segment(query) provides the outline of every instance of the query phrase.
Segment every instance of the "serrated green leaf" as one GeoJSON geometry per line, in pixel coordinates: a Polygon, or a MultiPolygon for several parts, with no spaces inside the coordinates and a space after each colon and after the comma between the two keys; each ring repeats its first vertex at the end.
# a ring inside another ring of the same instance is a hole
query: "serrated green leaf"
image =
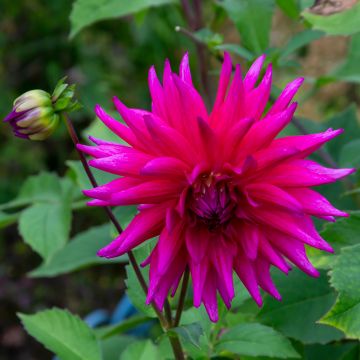
{"type": "Polygon", "coordinates": [[[330,15],[320,15],[312,13],[308,11],[302,12],[303,17],[311,24],[313,28],[324,31],[330,35],[349,35],[354,34],[360,31],[360,3],[356,3],[353,7],[345,11],[344,11],[330,15]]]}
{"type": "Polygon", "coordinates": [[[127,256],[125,255],[111,260],[102,258],[96,255],[99,250],[107,245],[111,241],[110,232],[110,226],[106,224],[106,225],[97,226],[78,234],[67,244],[62,248],[52,257],[30,273],[31,277],[52,277],[78,270],[92,265],[101,264],[107,264],[115,262],[127,262],[127,256]]]}
{"type": "Polygon", "coordinates": [[[42,311],[32,315],[18,314],[27,332],[39,341],[48,349],[59,356],[60,360],[100,360],[101,356],[99,344],[92,330],[78,317],[73,315],[68,310],[54,309],[42,311]]]}
{"type": "Polygon", "coordinates": [[[73,5],[72,11],[70,16],[71,28],[70,37],[73,37],[82,29],[96,22],[103,20],[122,17],[133,14],[151,7],[163,5],[176,2],[173,0],[134,0],[130,1],[114,0],[76,0],[73,5]]]}
{"type": "Polygon", "coordinates": [[[275,0],[225,0],[219,3],[226,11],[231,19],[235,24],[241,36],[241,44],[246,48],[258,55],[264,52],[267,48],[269,44],[269,35],[271,27],[273,13],[274,11],[275,0]]]}
{"type": "Polygon", "coordinates": [[[335,301],[336,295],[329,285],[327,280],[326,273],[322,272],[319,278],[312,278],[298,270],[295,269],[287,276],[279,272],[274,272],[273,277],[275,283],[282,297],[282,301],[278,301],[268,296],[265,298],[263,307],[255,318],[262,323],[273,327],[288,337],[294,338],[307,344],[314,343],[325,343],[342,338],[342,333],[334,328],[316,323],[325,314],[335,301]]]}
{"type": "Polygon", "coordinates": [[[149,340],[144,340],[142,341],[138,341],[127,346],[125,350],[121,353],[120,360],[135,360],[133,359],[142,360],[159,360],[159,353],[157,347],[149,340]]]}
{"type": "Polygon", "coordinates": [[[216,351],[221,354],[222,351],[228,351],[235,354],[251,356],[265,356],[278,359],[283,358],[299,358],[299,355],[292,346],[289,340],[279,333],[270,327],[255,323],[250,323],[246,324],[240,324],[226,330],[221,336],[219,341],[215,346],[216,351]]]}
{"type": "Polygon", "coordinates": [[[69,236],[71,221],[71,203],[65,199],[61,202],[49,203],[38,203],[28,208],[21,213],[19,220],[19,231],[25,242],[44,259],[47,261],[60,249],[67,243],[69,236]]]}
{"type": "Polygon", "coordinates": [[[171,328],[167,333],[171,336],[174,336],[171,334],[175,333],[179,335],[181,339],[185,342],[188,342],[193,345],[199,348],[200,348],[200,338],[203,333],[203,330],[200,324],[196,322],[190,324],[179,326],[175,328],[171,328]]]}
{"type": "Polygon", "coordinates": [[[359,244],[342,249],[341,254],[338,256],[331,272],[331,285],[340,293],[335,304],[325,316],[321,319],[320,323],[331,325],[345,332],[347,338],[354,339],[360,339],[360,279],[359,275],[360,271],[360,244],[359,244]]]}

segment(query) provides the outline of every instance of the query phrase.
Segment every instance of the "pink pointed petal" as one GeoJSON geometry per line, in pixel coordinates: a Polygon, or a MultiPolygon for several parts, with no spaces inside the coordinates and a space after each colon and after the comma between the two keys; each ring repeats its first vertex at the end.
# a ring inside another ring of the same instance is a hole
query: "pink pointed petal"
{"type": "Polygon", "coordinates": [[[316,186],[331,183],[337,180],[354,173],[357,169],[334,169],[326,168],[310,160],[295,160],[284,164],[282,164],[269,171],[264,177],[265,180],[270,182],[275,185],[289,187],[303,187],[316,186]]]}
{"type": "Polygon", "coordinates": [[[335,208],[327,199],[315,191],[310,189],[304,188],[291,188],[288,192],[295,198],[296,198],[298,202],[302,204],[304,211],[310,215],[321,217],[332,216],[348,217],[348,214],[335,208]]]}
{"type": "Polygon", "coordinates": [[[160,117],[160,118],[165,119],[167,118],[167,113],[165,105],[164,92],[160,82],[157,76],[154,66],[152,66],[149,71],[148,80],[149,87],[150,93],[152,100],[152,107],[153,113],[160,117]]]}
{"type": "Polygon", "coordinates": [[[188,52],[186,52],[181,61],[179,69],[179,75],[182,80],[192,86],[192,80],[190,68],[189,63],[189,57],[188,52]]]}
{"type": "Polygon", "coordinates": [[[109,258],[120,256],[147,240],[159,234],[164,225],[166,206],[163,205],[157,206],[150,209],[144,210],[141,213],[137,214],[125,230],[113,241],[108,245],[100,250],[98,253],[99,256],[109,258]]]}
{"type": "Polygon", "coordinates": [[[208,246],[210,241],[212,237],[208,230],[204,227],[199,226],[193,227],[188,226],[186,230],[185,236],[186,246],[190,256],[192,263],[196,265],[199,264],[207,253],[208,246]]]}
{"type": "Polygon", "coordinates": [[[190,270],[193,287],[193,303],[195,307],[199,307],[201,304],[203,291],[207,274],[208,268],[206,259],[204,259],[204,261],[200,263],[195,263],[190,257],[189,264],[190,270]]]}
{"type": "MultiPolygon", "coordinates": [[[[262,236],[260,242],[259,251],[261,255],[266,261],[275,266],[280,270],[286,274],[288,274],[289,270],[291,270],[291,266],[285,261],[279,252],[275,249],[273,247],[265,237],[266,236],[262,236]]],[[[269,229],[264,229],[265,232],[269,229]]]]}
{"type": "Polygon", "coordinates": [[[253,90],[248,94],[246,95],[245,106],[247,110],[245,115],[256,120],[260,119],[264,111],[266,106],[269,99],[271,89],[272,81],[272,66],[270,63],[267,68],[264,76],[258,87],[253,90]]]}
{"type": "Polygon", "coordinates": [[[145,116],[144,118],[146,126],[153,140],[153,143],[157,145],[162,151],[164,156],[172,155],[179,158],[185,162],[191,164],[197,160],[198,156],[192,145],[189,142],[183,135],[174,129],[160,122],[156,117],[152,116],[145,116]]]}
{"type": "Polygon", "coordinates": [[[139,180],[127,177],[116,179],[110,182],[88,190],[83,190],[84,195],[97,199],[104,200],[110,200],[112,194],[115,193],[126,190],[139,184],[139,180]]]}
{"type": "Polygon", "coordinates": [[[221,294],[225,301],[227,301],[229,306],[231,301],[235,295],[233,279],[233,262],[234,256],[236,252],[227,242],[220,238],[221,239],[217,239],[222,243],[221,247],[212,247],[212,260],[217,270],[217,274],[223,286],[223,290],[221,294]]]}
{"type": "Polygon", "coordinates": [[[322,250],[330,252],[334,252],[331,247],[316,231],[310,218],[306,216],[294,216],[284,211],[280,211],[273,209],[271,211],[264,209],[257,209],[253,213],[256,221],[290,236],[294,237],[303,242],[309,245],[322,250]]]}
{"type": "Polygon", "coordinates": [[[235,271],[242,282],[259,307],[263,306],[262,305],[262,300],[258,285],[256,274],[254,268],[254,264],[244,256],[243,257],[239,253],[235,259],[234,267],[235,271]]]}
{"type": "Polygon", "coordinates": [[[153,181],[144,182],[136,186],[123,191],[112,194],[111,198],[111,202],[115,205],[131,205],[144,203],[149,204],[161,203],[164,201],[171,199],[176,199],[180,194],[184,187],[181,183],[164,180],[155,180],[153,181]]]}
{"type": "Polygon", "coordinates": [[[317,278],[320,274],[312,265],[307,257],[304,244],[296,239],[283,234],[278,232],[270,232],[269,237],[272,244],[282,253],[295,265],[303,271],[309,275],[317,278]]]}
{"type": "Polygon", "coordinates": [[[257,256],[258,251],[259,239],[259,235],[256,226],[250,223],[244,222],[240,223],[233,223],[234,231],[234,235],[233,235],[236,240],[238,244],[240,244],[247,258],[251,260],[255,260],[257,256]]]}
{"type": "Polygon", "coordinates": [[[262,67],[264,63],[266,56],[262,55],[258,58],[257,58],[248,71],[244,79],[244,85],[247,92],[248,92],[253,89],[260,75],[262,67]]]}
{"type": "Polygon", "coordinates": [[[242,140],[245,135],[249,130],[253,124],[254,120],[250,118],[244,118],[231,127],[228,132],[225,137],[226,141],[222,144],[224,149],[223,152],[223,157],[225,161],[232,161],[234,157],[233,153],[237,151],[238,145],[242,140]]]}
{"type": "Polygon", "coordinates": [[[203,302],[210,319],[213,323],[218,321],[218,309],[216,293],[216,276],[213,272],[209,271],[206,278],[205,285],[203,289],[203,302]]]}
{"type": "Polygon", "coordinates": [[[183,244],[182,234],[181,229],[181,224],[177,224],[177,225],[171,235],[165,227],[161,232],[157,246],[158,246],[158,250],[160,255],[158,259],[156,272],[160,275],[165,275],[172,263],[175,257],[178,253],[180,248],[183,244]]]}
{"type": "Polygon", "coordinates": [[[258,282],[261,288],[272,296],[276,299],[280,301],[281,300],[281,296],[277,289],[276,288],[271,278],[270,271],[270,263],[260,258],[256,261],[255,265],[256,277],[257,275],[258,282]]]}
{"type": "Polygon", "coordinates": [[[252,128],[248,132],[241,143],[239,147],[240,153],[246,153],[248,154],[269,145],[271,142],[278,134],[291,120],[298,104],[293,103],[289,108],[281,113],[274,115],[276,116],[266,117],[262,120],[254,124],[252,128]]]}
{"type": "Polygon", "coordinates": [[[95,108],[95,112],[98,117],[108,128],[125,141],[129,144],[133,146],[137,146],[138,142],[136,138],[130,129],[120,122],[116,120],[109,115],[98,105],[96,105],[95,108]]]}
{"type": "Polygon", "coordinates": [[[177,178],[179,177],[184,178],[185,174],[189,169],[189,166],[184,162],[173,157],[158,157],[146,163],[144,167],[140,170],[142,175],[153,176],[168,176],[177,178]]]}
{"type": "Polygon", "coordinates": [[[132,149],[130,149],[108,157],[93,159],[89,161],[89,165],[96,168],[113,174],[125,176],[133,176],[140,175],[140,172],[144,165],[150,161],[152,157],[146,154],[137,151],[132,149]]]}
{"type": "Polygon", "coordinates": [[[116,145],[110,145],[90,146],[81,144],[77,144],[77,149],[87,154],[96,158],[99,158],[111,156],[117,154],[121,152],[123,148],[127,148],[125,147],[121,147],[120,145],[114,146],[116,145]]]}
{"type": "Polygon", "coordinates": [[[300,87],[304,81],[304,78],[301,77],[296,79],[288,84],[286,86],[277,99],[274,104],[270,109],[268,113],[268,115],[272,115],[282,111],[285,110],[294,97],[300,87]]]}
{"type": "Polygon", "coordinates": [[[230,56],[226,51],[224,54],[224,59],[219,79],[218,88],[214,107],[213,111],[212,116],[218,113],[219,107],[221,106],[225,99],[227,89],[231,78],[232,68],[232,64],[230,56]]]}
{"type": "Polygon", "coordinates": [[[246,186],[245,190],[248,194],[248,196],[256,202],[260,201],[260,203],[263,202],[271,204],[272,206],[285,208],[291,211],[299,212],[303,212],[303,207],[301,203],[289,193],[285,191],[280,188],[270,184],[262,183],[254,183],[246,186]]]}

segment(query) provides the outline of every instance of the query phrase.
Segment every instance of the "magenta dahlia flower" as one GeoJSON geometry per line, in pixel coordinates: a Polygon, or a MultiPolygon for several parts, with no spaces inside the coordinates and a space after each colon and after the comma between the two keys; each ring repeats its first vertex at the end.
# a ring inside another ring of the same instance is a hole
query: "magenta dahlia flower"
{"type": "Polygon", "coordinates": [[[325,198],[309,187],[330,183],[352,173],[355,169],[330,169],[305,158],[343,131],[330,129],[317,134],[276,138],[280,131],[291,121],[297,105],[291,101],[304,79],[299,78],[288,84],[272,106],[266,110],[271,88],[272,68],[268,66],[263,77],[260,76],[265,56],[258,58],[243,78],[238,64],[231,82],[232,65],[229,55],[225,54],[214,107],[209,115],[200,95],[193,86],[187,53],[180,64],[179,75],[172,72],[170,65],[166,60],[162,85],[158,79],[153,66],[149,73],[149,85],[152,101],[152,111],[128,108],[115,97],[114,103],[126,125],[112,118],[98,105],[95,110],[98,117],[116,134],[126,142],[128,146],[91,138],[96,146],[79,145],[79,149],[92,156],[91,166],[119,176],[116,180],[83,193],[94,199],[88,203],[95,206],[113,206],[139,204],[139,212],[121,235],[97,254],[103,257],[112,258],[122,255],[148,239],[159,236],[157,243],[149,257],[141,264],[150,266],[147,304],[154,301],[161,310],[169,292],[174,295],[184,271],[189,268],[192,280],[194,306],[198,307],[203,303],[212,321],[218,320],[217,293],[221,296],[226,306],[230,308],[234,293],[233,277],[234,271],[260,307],[262,302],[259,286],[278,300],[280,296],[272,281],[269,271],[271,264],[287,274],[293,264],[311,276],[319,275],[306,256],[305,245],[331,252],[331,246],[323,240],[314,227],[311,216],[334,222],[334,216],[347,216],[347,214],[333,207],[325,198]]]}

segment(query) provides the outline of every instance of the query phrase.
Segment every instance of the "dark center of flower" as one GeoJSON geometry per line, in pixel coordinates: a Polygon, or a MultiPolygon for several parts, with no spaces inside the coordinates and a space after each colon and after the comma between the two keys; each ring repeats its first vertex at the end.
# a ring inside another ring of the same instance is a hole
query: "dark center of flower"
{"type": "Polygon", "coordinates": [[[225,224],[229,221],[233,214],[236,204],[231,196],[231,189],[229,180],[224,178],[225,177],[220,174],[209,173],[211,174],[202,174],[192,186],[190,202],[190,208],[197,219],[201,221],[212,231],[225,224]]]}

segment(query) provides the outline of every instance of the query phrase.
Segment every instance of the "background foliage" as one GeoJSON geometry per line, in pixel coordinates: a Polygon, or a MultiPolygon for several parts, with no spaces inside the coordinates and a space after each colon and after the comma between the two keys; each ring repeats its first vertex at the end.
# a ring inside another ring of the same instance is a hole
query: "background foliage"
{"type": "MultiPolygon", "coordinates": [[[[283,299],[282,303],[265,296],[264,308],[258,309],[239,282],[232,312],[222,309],[219,324],[210,323],[203,308],[196,310],[190,306],[191,293],[180,326],[163,336],[151,308],[144,306],[144,297],[125,256],[111,261],[97,258],[95,252],[116,235],[100,209],[87,209],[80,189],[90,187],[64,128],[60,128],[52,138],[42,143],[31,143],[12,137],[9,128],[3,125],[0,129],[1,144],[0,173],[0,258],[0,359],[51,359],[54,353],[61,359],[107,360],[118,359],[171,359],[168,336],[178,335],[188,355],[196,360],[213,357],[251,359],[305,359],[354,360],[360,358],[360,248],[359,175],[355,174],[344,182],[324,187],[321,191],[337,206],[352,211],[351,217],[332,224],[317,224],[324,237],[336,250],[335,255],[325,255],[315,250],[308,251],[312,261],[322,272],[320,279],[312,279],[295,270],[287,277],[274,272],[275,281],[283,299]],[[125,290],[139,312],[120,323],[110,323],[93,329],[80,318],[99,308],[108,319],[125,290]],[[133,329],[147,323],[146,335],[140,341],[133,329]],[[45,346],[39,344],[24,332],[20,320],[28,333],[45,346]]],[[[202,0],[203,22],[194,27],[186,20],[180,2],[173,0],[61,0],[34,0],[24,1],[2,0],[0,6],[0,114],[3,118],[10,110],[12,100],[24,91],[35,88],[52,90],[59,78],[67,74],[71,82],[78,83],[78,97],[85,107],[72,117],[85,142],[89,133],[105,139],[112,136],[93,115],[93,105],[100,103],[111,112],[111,98],[115,93],[128,104],[138,107],[149,107],[149,97],[146,82],[148,68],[153,64],[160,70],[165,57],[177,64],[184,51],[189,50],[196,85],[201,89],[197,45],[203,49],[210,69],[210,93],[214,91],[219,67],[218,56],[226,49],[245,68],[258,55],[265,52],[275,68],[274,97],[285,83],[296,76],[305,76],[306,81],[298,98],[300,103],[297,121],[286,129],[287,134],[344,127],[345,134],[328,144],[323,153],[316,153],[319,161],[336,166],[360,167],[360,130],[358,121],[360,92],[360,3],[356,1],[318,1],[304,0],[202,0]]],[[[124,227],[136,212],[133,207],[119,209],[117,216],[124,227]]],[[[135,255],[142,260],[151,249],[151,243],[136,250],[135,255]]],[[[100,183],[110,180],[108,176],[98,172],[96,176],[100,183]]]]}

